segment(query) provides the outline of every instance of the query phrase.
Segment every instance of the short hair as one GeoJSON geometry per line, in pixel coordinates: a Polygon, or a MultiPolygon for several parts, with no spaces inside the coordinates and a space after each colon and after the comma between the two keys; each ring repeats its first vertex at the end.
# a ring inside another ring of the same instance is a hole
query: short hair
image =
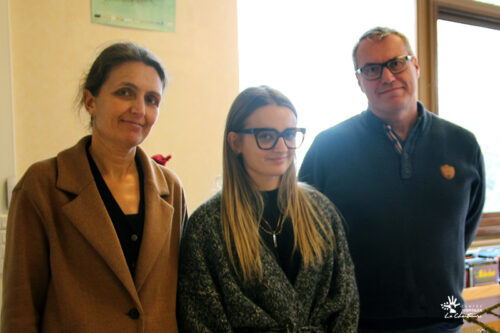
{"type": "Polygon", "coordinates": [[[376,42],[381,40],[391,35],[396,35],[400,37],[403,41],[408,51],[409,55],[414,55],[414,54],[408,39],[404,34],[394,29],[386,27],[376,27],[367,31],[360,37],[353,50],[352,56],[355,69],[357,69],[358,64],[357,63],[357,57],[356,59],[358,49],[361,42],[366,39],[372,41],[376,42]]]}
{"type": "Polygon", "coordinates": [[[94,61],[83,81],[80,88],[79,100],[78,102],[80,107],[84,105],[83,92],[88,89],[94,96],[98,96],[102,86],[108,78],[113,69],[122,64],[128,62],[141,62],[154,68],[158,74],[164,90],[168,80],[163,66],[160,60],[148,49],[135,43],[129,42],[118,42],[106,47],[97,57],[94,61]]]}

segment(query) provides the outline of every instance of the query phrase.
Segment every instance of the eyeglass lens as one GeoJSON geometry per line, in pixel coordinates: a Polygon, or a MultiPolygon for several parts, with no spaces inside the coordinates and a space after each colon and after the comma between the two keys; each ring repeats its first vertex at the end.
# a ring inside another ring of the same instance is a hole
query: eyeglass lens
{"type": "Polygon", "coordinates": [[[284,140],[287,147],[293,149],[298,147],[302,143],[304,136],[302,132],[295,129],[289,129],[284,131],[281,135],[276,131],[269,130],[265,130],[259,131],[256,135],[257,142],[262,149],[272,149],[278,141],[281,136],[284,140]]]}
{"type": "Polygon", "coordinates": [[[397,74],[403,71],[407,68],[409,59],[405,56],[399,57],[380,64],[368,64],[361,68],[361,73],[368,79],[376,79],[380,78],[384,67],[387,67],[393,74],[397,74]]]}

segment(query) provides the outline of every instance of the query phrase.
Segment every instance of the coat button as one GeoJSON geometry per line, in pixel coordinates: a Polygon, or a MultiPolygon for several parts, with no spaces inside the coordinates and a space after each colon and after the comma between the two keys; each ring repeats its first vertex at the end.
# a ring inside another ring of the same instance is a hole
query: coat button
{"type": "Polygon", "coordinates": [[[135,320],[139,318],[140,317],[140,313],[139,312],[136,308],[133,308],[127,313],[130,318],[135,320]]]}
{"type": "Polygon", "coordinates": [[[133,242],[136,242],[138,239],[138,235],[134,234],[132,234],[130,238],[133,242]]]}

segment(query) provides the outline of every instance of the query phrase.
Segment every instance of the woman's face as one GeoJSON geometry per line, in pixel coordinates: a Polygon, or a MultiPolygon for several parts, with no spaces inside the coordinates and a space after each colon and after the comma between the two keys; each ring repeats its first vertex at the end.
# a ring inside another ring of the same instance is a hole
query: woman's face
{"type": "MultiPolygon", "coordinates": [[[[261,191],[277,189],[280,178],[289,168],[294,158],[295,149],[288,149],[281,137],[272,150],[263,150],[258,147],[254,134],[249,134],[230,132],[228,135],[229,144],[234,152],[241,154],[246,170],[261,191]]],[[[280,133],[286,129],[296,127],[296,118],[293,112],[289,108],[275,105],[266,105],[254,111],[247,119],[245,125],[244,129],[261,128],[271,128],[275,129],[280,133]]]]}
{"type": "Polygon", "coordinates": [[[88,91],[84,91],[84,100],[86,109],[93,118],[92,128],[93,142],[99,142],[109,145],[114,148],[123,148],[128,149],[133,148],[143,142],[148,135],[158,116],[162,93],[162,83],[155,69],[141,62],[126,62],[113,69],[101,87],[98,96],[94,96],[88,91]]]}

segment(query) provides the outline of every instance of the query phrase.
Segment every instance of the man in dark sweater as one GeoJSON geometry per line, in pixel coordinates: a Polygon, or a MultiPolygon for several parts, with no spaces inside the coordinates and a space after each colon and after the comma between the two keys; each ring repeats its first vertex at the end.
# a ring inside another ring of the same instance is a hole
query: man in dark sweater
{"type": "Polygon", "coordinates": [[[484,169],[481,151],[473,134],[429,112],[417,99],[417,80],[419,76],[419,65],[406,37],[395,30],[384,28],[375,28],[362,35],[353,52],[353,58],[359,85],[368,98],[368,110],[319,134],[306,155],[299,174],[300,179],[314,186],[327,196],[338,206],[346,221],[349,244],[355,266],[361,305],[360,332],[459,332],[462,322],[460,312],[464,304],[461,294],[464,284],[464,254],[474,238],[479,222],[484,201],[484,169]]]}

